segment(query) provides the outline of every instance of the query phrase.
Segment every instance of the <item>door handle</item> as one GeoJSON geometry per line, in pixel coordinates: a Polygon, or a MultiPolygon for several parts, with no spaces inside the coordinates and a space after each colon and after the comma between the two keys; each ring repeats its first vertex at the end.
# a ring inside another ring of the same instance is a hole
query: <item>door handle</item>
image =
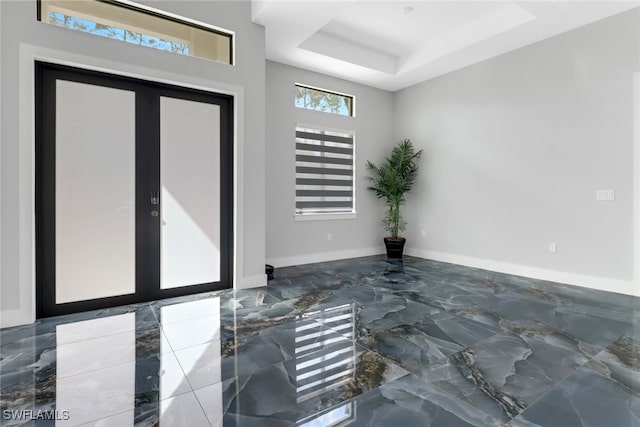
{"type": "Polygon", "coordinates": [[[159,205],[160,199],[160,197],[159,192],[151,192],[150,197],[150,201],[151,205],[159,205]]]}

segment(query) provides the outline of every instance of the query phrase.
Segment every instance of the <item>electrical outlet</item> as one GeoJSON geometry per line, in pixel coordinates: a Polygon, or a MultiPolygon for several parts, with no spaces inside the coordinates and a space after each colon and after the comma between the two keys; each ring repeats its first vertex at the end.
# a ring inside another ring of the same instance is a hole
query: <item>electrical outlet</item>
{"type": "Polygon", "coordinates": [[[421,230],[421,234],[422,238],[425,238],[426,236],[426,230],[421,230]]]}
{"type": "Polygon", "coordinates": [[[548,251],[551,253],[556,253],[557,251],[557,247],[556,243],[552,243],[554,242],[550,243],[549,243],[548,247],[548,251]]]}
{"type": "Polygon", "coordinates": [[[596,193],[596,200],[601,201],[614,201],[615,199],[615,190],[610,189],[612,190],[597,190],[596,193]]]}
{"type": "Polygon", "coordinates": [[[332,240],[332,235],[333,234],[329,233],[327,235],[327,240],[330,241],[332,240]]]}

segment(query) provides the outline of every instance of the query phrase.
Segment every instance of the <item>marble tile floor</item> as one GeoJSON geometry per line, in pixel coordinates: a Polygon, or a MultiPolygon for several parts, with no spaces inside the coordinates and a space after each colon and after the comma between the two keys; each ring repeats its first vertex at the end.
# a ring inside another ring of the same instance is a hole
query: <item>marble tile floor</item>
{"type": "Polygon", "coordinates": [[[401,263],[377,256],[275,269],[275,278],[267,287],[240,291],[223,291],[39,320],[35,324],[0,330],[0,425],[111,426],[293,426],[310,427],[347,426],[481,426],[640,427],[640,299],[626,296],[408,257],[401,263]]]}

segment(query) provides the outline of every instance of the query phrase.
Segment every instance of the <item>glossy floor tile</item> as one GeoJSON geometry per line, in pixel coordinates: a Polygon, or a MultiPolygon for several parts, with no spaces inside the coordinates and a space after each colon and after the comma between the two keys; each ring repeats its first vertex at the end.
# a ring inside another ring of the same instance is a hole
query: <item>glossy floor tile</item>
{"type": "Polygon", "coordinates": [[[477,426],[640,427],[640,300],[636,298],[409,257],[402,262],[390,262],[378,256],[275,269],[275,278],[267,287],[238,291],[228,290],[40,320],[36,324],[0,330],[0,425],[5,426],[290,426],[312,427],[346,426],[477,426]]]}

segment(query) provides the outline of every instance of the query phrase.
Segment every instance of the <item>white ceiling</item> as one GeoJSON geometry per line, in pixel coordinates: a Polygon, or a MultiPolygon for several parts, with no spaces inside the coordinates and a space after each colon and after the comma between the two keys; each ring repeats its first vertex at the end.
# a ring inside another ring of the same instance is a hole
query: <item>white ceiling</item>
{"type": "Polygon", "coordinates": [[[355,0],[252,0],[253,21],[266,27],[266,54],[268,59],[384,89],[394,91],[553,36],[638,6],[640,1],[508,1],[355,0]]]}

